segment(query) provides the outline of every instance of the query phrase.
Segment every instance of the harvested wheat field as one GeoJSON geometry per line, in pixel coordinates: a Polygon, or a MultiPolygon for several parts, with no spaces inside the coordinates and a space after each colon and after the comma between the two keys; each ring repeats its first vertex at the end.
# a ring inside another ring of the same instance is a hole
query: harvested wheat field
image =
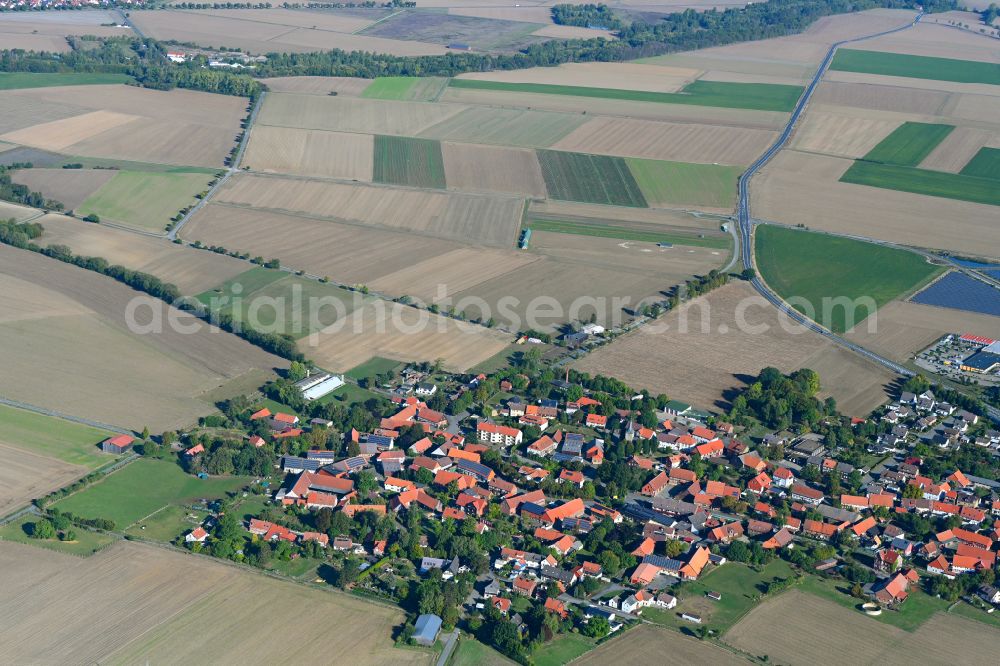
{"type": "Polygon", "coordinates": [[[531,150],[493,146],[444,142],[441,146],[447,184],[449,188],[474,192],[497,192],[543,198],[547,196],[546,186],[535,152],[531,150]]]}
{"type": "Polygon", "coordinates": [[[942,91],[871,84],[824,81],[817,87],[811,102],[818,104],[828,104],[883,111],[889,111],[927,115],[940,115],[949,99],[950,94],[942,91]]]}
{"type": "MultiPolygon", "coordinates": [[[[448,6],[447,14],[497,20],[518,21],[539,24],[552,24],[551,8],[544,6],[492,6],[488,3],[482,6],[475,6],[461,1],[462,7],[448,6]]],[[[432,2],[421,6],[428,7],[435,6],[436,3],[432,2]]]]}
{"type": "Polygon", "coordinates": [[[66,37],[75,35],[116,36],[124,36],[130,34],[130,30],[100,24],[114,23],[116,19],[111,13],[106,11],[64,12],[52,11],[48,12],[4,12],[0,17],[0,49],[18,49],[55,52],[66,52],[70,50],[66,37]]]}
{"type": "Polygon", "coordinates": [[[36,216],[41,212],[32,208],[4,201],[0,201],[0,220],[13,219],[16,221],[23,221],[36,216]]]}
{"type": "Polygon", "coordinates": [[[51,151],[63,151],[75,144],[119,126],[138,120],[138,116],[107,111],[94,111],[82,115],[41,124],[0,136],[1,140],[51,151]]]}
{"type": "Polygon", "coordinates": [[[538,67],[526,69],[463,74],[456,78],[517,83],[546,84],[660,92],[675,92],[697,78],[700,73],[698,69],[629,63],[613,63],[591,62],[563,64],[555,67],[538,67]]]}
{"type": "Polygon", "coordinates": [[[877,330],[873,333],[869,332],[865,323],[845,334],[848,339],[897,362],[905,362],[942,336],[949,333],[964,332],[1000,339],[1000,317],[970,312],[962,312],[960,319],[956,319],[955,312],[949,309],[924,305],[907,301],[895,301],[881,308],[876,312],[877,330]]]}
{"type": "Polygon", "coordinates": [[[348,132],[397,135],[413,135],[462,111],[464,106],[351,98],[345,97],[274,93],[266,96],[258,117],[257,124],[348,132]]]}
{"type": "Polygon", "coordinates": [[[102,257],[113,264],[148,273],[175,285],[185,295],[196,295],[218,285],[247,270],[248,264],[237,259],[207,251],[193,248],[103,225],[86,223],[79,220],[56,214],[49,214],[38,220],[46,232],[35,242],[44,246],[58,244],[68,246],[76,255],[102,257]]]}
{"type": "Polygon", "coordinates": [[[300,349],[320,366],[336,372],[346,371],[376,356],[410,362],[429,359],[442,359],[445,369],[455,372],[463,372],[493,356],[513,342],[513,335],[477,325],[460,322],[400,304],[380,300],[369,303],[328,329],[301,339],[299,343],[300,349]]]}
{"type": "MultiPolygon", "coordinates": [[[[473,107],[464,109],[459,113],[448,117],[424,130],[419,136],[427,138],[473,143],[480,143],[530,147],[542,147],[554,144],[587,120],[581,115],[574,115],[526,110],[473,107]]],[[[464,108],[454,105],[448,105],[454,108],[464,108]]]]}
{"type": "Polygon", "coordinates": [[[472,299],[463,310],[471,317],[481,316],[477,303],[485,301],[497,323],[513,331],[527,328],[552,331],[565,321],[585,319],[596,313],[598,323],[610,327],[631,319],[629,312],[649,296],[662,301],[661,293],[695,274],[703,274],[724,264],[728,254],[725,250],[679,246],[658,249],[651,243],[623,242],[617,239],[537,232],[532,235],[531,253],[540,259],[513,272],[496,277],[455,294],[455,299],[472,299]]]}
{"type": "Polygon", "coordinates": [[[278,212],[289,212],[395,230],[476,244],[504,247],[512,245],[515,239],[523,210],[523,200],[519,198],[397,189],[387,187],[243,175],[229,181],[217,194],[215,201],[278,212]]]}
{"type": "Polygon", "coordinates": [[[242,162],[242,167],[257,171],[298,175],[348,179],[368,182],[372,180],[374,157],[374,139],[372,135],[264,126],[257,126],[252,129],[249,143],[242,162]]]}
{"type": "Polygon", "coordinates": [[[765,130],[690,124],[684,124],[602,117],[593,119],[575,130],[552,147],[559,150],[686,162],[711,163],[742,165],[751,163],[771,145],[777,137],[777,133],[765,130]]]}
{"type": "Polygon", "coordinates": [[[756,82],[771,83],[804,84],[810,81],[816,69],[808,63],[797,63],[772,59],[764,60],[759,58],[751,59],[734,58],[729,54],[700,50],[643,59],[638,62],[669,66],[684,67],[705,70],[702,80],[719,80],[752,83],[756,82]]]}
{"type": "Polygon", "coordinates": [[[261,211],[212,203],[199,211],[183,229],[183,238],[271,258],[279,258],[284,265],[349,284],[368,284],[383,276],[412,266],[415,260],[428,260],[461,247],[457,242],[300,216],[261,211]]]}
{"type": "Polygon", "coordinates": [[[697,406],[709,409],[727,409],[734,390],[743,388],[745,379],[770,365],[787,372],[810,367],[820,373],[823,396],[833,395],[840,410],[851,415],[865,415],[889,398],[883,387],[894,377],[877,366],[800,327],[770,305],[746,283],[738,282],[720,288],[584,357],[572,366],[581,371],[616,377],[634,387],[680,396],[697,406]]]}
{"type": "Polygon", "coordinates": [[[816,110],[806,114],[802,122],[795,131],[792,146],[798,150],[851,158],[858,158],[865,155],[894,130],[902,124],[901,120],[864,117],[861,114],[830,112],[816,110]]]}
{"type": "Polygon", "coordinates": [[[592,28],[553,24],[547,25],[530,34],[533,36],[553,38],[556,39],[585,39],[602,38],[610,40],[615,39],[615,35],[611,32],[606,30],[592,28]]]}
{"type": "Polygon", "coordinates": [[[361,50],[402,56],[439,55],[447,52],[443,45],[420,42],[378,38],[352,34],[370,24],[369,20],[343,14],[289,9],[264,10],[184,11],[130,11],[130,20],[146,35],[161,40],[174,40],[194,43],[204,47],[237,47],[254,55],[272,52],[299,53],[339,48],[346,51],[361,50]]]}
{"type": "Polygon", "coordinates": [[[978,124],[997,133],[1000,133],[1000,95],[991,96],[983,95],[961,94],[953,96],[946,108],[944,113],[958,121],[968,121],[968,124],[978,124]]]}
{"type": "Polygon", "coordinates": [[[920,168],[955,173],[961,171],[970,160],[985,146],[1000,136],[997,132],[974,128],[964,127],[957,127],[920,163],[920,168]]]}
{"type": "MultiPolygon", "coordinates": [[[[604,115],[638,119],[666,121],[684,123],[698,123],[746,128],[775,130],[781,128],[787,119],[787,114],[778,112],[637,101],[522,92],[499,91],[448,87],[441,97],[439,102],[482,107],[491,107],[495,110],[507,110],[520,109],[530,112],[555,112],[564,114],[564,123],[572,120],[573,124],[559,138],[591,117],[604,115]]],[[[468,141],[486,141],[473,135],[460,139],[468,141]]],[[[549,144],[519,144],[544,146],[549,144]]]]}
{"type": "Polygon", "coordinates": [[[260,82],[266,85],[270,91],[278,93],[292,93],[322,95],[327,96],[333,93],[353,97],[359,96],[371,83],[371,79],[347,77],[297,76],[291,77],[261,78],[260,82]]]}
{"type": "Polygon", "coordinates": [[[56,35],[30,34],[0,30],[0,49],[21,49],[27,51],[52,52],[69,52],[71,48],[65,38],[56,35]]]}
{"type": "Polygon", "coordinates": [[[1000,63],[1000,53],[996,48],[995,43],[978,35],[958,30],[946,25],[933,25],[935,15],[923,18],[917,26],[901,33],[876,38],[857,45],[859,49],[926,56],[1000,63]]]}
{"type": "Polygon", "coordinates": [[[934,664],[977,663],[990,660],[1000,647],[1000,634],[988,625],[942,613],[938,613],[912,633],[881,622],[827,600],[795,590],[791,590],[758,606],[724,635],[723,641],[754,655],[768,655],[771,661],[796,665],[822,663],[835,653],[839,662],[855,664],[934,664]]]}
{"type": "Polygon", "coordinates": [[[460,248],[412,264],[374,280],[369,286],[379,292],[395,295],[406,295],[429,303],[440,298],[442,294],[453,294],[519,270],[529,264],[539,260],[539,256],[511,249],[460,248]]]}
{"type": "Polygon", "coordinates": [[[226,333],[213,332],[188,316],[106,277],[30,252],[0,245],[0,350],[4,372],[0,377],[0,394],[76,416],[86,417],[139,430],[148,425],[153,432],[184,426],[215,410],[211,401],[198,398],[211,391],[216,398],[251,375],[263,380],[273,368],[287,367],[287,362],[226,333]],[[162,331],[141,336],[130,331],[125,320],[131,303],[144,303],[133,315],[137,324],[150,326],[154,313],[163,318],[162,331]],[[194,326],[193,332],[169,325],[168,315],[186,326],[194,326]]]}
{"type": "Polygon", "coordinates": [[[994,96],[1000,93],[995,85],[984,83],[972,83],[875,74],[837,70],[831,70],[824,74],[824,81],[862,86],[870,86],[891,87],[919,90],[927,90],[947,93],[970,94],[994,96]]]}
{"type": "Polygon", "coordinates": [[[43,88],[5,91],[2,106],[10,105],[17,116],[3,140],[43,149],[74,155],[188,166],[221,166],[235,143],[241,120],[246,111],[247,99],[186,90],[161,91],[122,85],[93,85],[43,88]],[[33,123],[24,121],[35,108],[64,107],[77,111],[71,114],[57,114],[53,119],[39,114],[33,123]]]}
{"type": "Polygon", "coordinates": [[[66,210],[73,210],[115,175],[117,171],[109,170],[32,168],[17,171],[12,178],[14,182],[25,185],[32,190],[41,192],[45,197],[53,199],[63,204],[66,210]]]}
{"type": "Polygon", "coordinates": [[[1000,257],[1000,234],[996,233],[997,207],[840,182],[839,178],[852,162],[848,160],[787,150],[782,152],[754,178],[751,188],[752,213],[757,218],[789,224],[803,223],[814,229],[883,240],[920,247],[944,249],[979,256],[1000,257]]]}
{"type": "Polygon", "coordinates": [[[720,647],[682,635],[678,632],[661,627],[644,624],[622,636],[611,640],[581,657],[572,663],[584,666],[602,666],[609,663],[613,663],[623,666],[644,666],[650,663],[650,654],[657,654],[656,664],[686,666],[690,664],[711,664],[715,666],[728,666],[745,665],[747,661],[720,647]]]}
{"type": "Polygon", "coordinates": [[[664,233],[674,227],[684,231],[695,229],[718,232],[721,224],[725,221],[723,217],[660,209],[628,208],[594,204],[546,200],[544,201],[533,201],[529,204],[528,215],[533,218],[551,218],[587,221],[595,221],[634,222],[643,225],[654,224],[663,226],[664,233]]]}
{"type": "Polygon", "coordinates": [[[209,660],[219,664],[237,664],[252,660],[274,662],[289,658],[301,659],[320,650],[353,653],[366,664],[427,664],[426,652],[392,649],[391,628],[403,620],[402,612],[345,595],[329,593],[271,579],[208,559],[136,543],[123,541],[89,558],[75,558],[20,544],[0,543],[0,561],[7,565],[1,571],[0,660],[9,663],[160,663],[177,659],[209,660]],[[273,630],[286,632],[305,627],[306,631],[293,645],[273,640],[273,630]],[[274,617],[274,603],[299,607],[304,613],[286,614],[285,622],[274,617]],[[29,559],[33,565],[24,572],[36,583],[28,588],[17,575],[29,559]],[[322,631],[332,622],[344,630],[337,632],[322,631]],[[37,635],[46,639],[24,640],[37,635]]]}
{"type": "Polygon", "coordinates": [[[32,499],[41,497],[87,474],[88,470],[84,466],[75,465],[6,445],[0,438],[0,516],[5,515],[14,509],[28,504],[32,499]]]}

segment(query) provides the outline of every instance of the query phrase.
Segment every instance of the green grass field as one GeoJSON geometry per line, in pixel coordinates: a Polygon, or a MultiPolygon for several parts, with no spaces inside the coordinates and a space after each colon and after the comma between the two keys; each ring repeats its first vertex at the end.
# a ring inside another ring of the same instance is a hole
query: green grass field
{"type": "Polygon", "coordinates": [[[195,195],[207,189],[211,176],[204,173],[177,173],[121,171],[85,200],[76,210],[79,215],[96,214],[103,220],[112,221],[145,230],[161,231],[180,210],[196,201],[195,195]]]}
{"type": "Polygon", "coordinates": [[[0,405],[0,443],[91,469],[95,469],[114,460],[114,456],[103,454],[98,447],[99,443],[115,434],[100,429],[3,405],[0,405]]]}
{"type": "Polygon", "coordinates": [[[404,365],[401,361],[375,356],[344,373],[346,377],[356,380],[381,374],[399,369],[404,365]]]}
{"type": "Polygon", "coordinates": [[[762,224],[757,230],[755,248],[759,269],[764,280],[781,296],[802,312],[836,333],[842,333],[850,327],[849,314],[853,315],[855,325],[860,323],[872,313],[855,299],[870,298],[876,308],[917,289],[941,272],[942,268],[931,265],[921,256],[911,252],[856,240],[762,224]],[[860,304],[851,311],[831,300],[843,298],[860,304]]]}
{"type": "Polygon", "coordinates": [[[327,327],[356,308],[355,296],[361,299],[360,295],[335,286],[303,278],[281,271],[257,267],[241,274],[214,289],[198,294],[197,299],[212,310],[237,317],[257,330],[287,334],[299,338],[327,327]]]}
{"type": "Polygon", "coordinates": [[[664,205],[677,204],[707,206],[717,208],[733,208],[737,194],[737,181],[744,167],[722,165],[689,163],[633,158],[626,158],[627,164],[646,199],[651,205],[664,205]]]}
{"type": "Polygon", "coordinates": [[[702,237],[691,235],[637,229],[626,226],[619,226],[609,223],[603,224],[588,222],[542,219],[532,219],[525,225],[533,230],[546,232],[619,239],[623,240],[654,243],[666,243],[724,249],[731,245],[731,237],[727,235],[707,236],[702,237]]]}
{"type": "Polygon", "coordinates": [[[134,524],[124,532],[128,535],[163,542],[171,542],[179,536],[186,533],[200,524],[208,516],[208,512],[196,512],[181,506],[169,505],[147,519],[134,524]],[[192,514],[196,518],[190,518],[192,514]]]}
{"type": "Polygon", "coordinates": [[[851,183],[957,200],[1000,206],[1000,189],[994,179],[885,164],[880,164],[864,161],[855,161],[841,177],[841,182],[851,183]]]}
{"type": "Polygon", "coordinates": [[[839,49],[830,68],[836,70],[934,80],[1000,85],[1000,65],[992,63],[933,57],[849,49],[839,49]]]}
{"type": "Polygon", "coordinates": [[[374,149],[374,166],[373,181],[382,183],[404,185],[416,187],[442,189],[446,187],[444,168],[440,142],[436,140],[393,136],[376,135],[374,149]]]}
{"type": "Polygon", "coordinates": [[[103,518],[113,520],[118,529],[124,529],[137,521],[170,504],[181,504],[201,498],[219,498],[246,485],[251,480],[247,477],[227,477],[202,479],[186,474],[175,462],[141,459],[111,474],[106,478],[56,503],[59,510],[87,518],[103,518]]]}
{"type": "Polygon", "coordinates": [[[961,175],[998,180],[1000,180],[1000,149],[984,147],[980,149],[976,155],[967,163],[960,172],[961,175]]]}
{"type": "Polygon", "coordinates": [[[537,155],[550,198],[562,200],[634,207],[646,207],[647,203],[637,182],[624,158],[547,150],[538,150],[537,155]]]}
{"type": "Polygon", "coordinates": [[[802,91],[800,86],[773,84],[694,81],[678,92],[672,93],[545,84],[500,82],[469,79],[452,79],[449,86],[459,88],[547,94],[647,102],[679,104],[787,112],[792,110],[802,91]]]}
{"type": "Polygon", "coordinates": [[[864,161],[903,166],[917,166],[955,129],[952,125],[909,122],[904,123],[885,138],[863,157],[864,161]]]}
{"type": "Polygon", "coordinates": [[[26,544],[79,556],[87,556],[113,543],[117,538],[113,536],[76,527],[72,528],[76,535],[74,541],[70,542],[53,539],[42,540],[30,538],[26,530],[28,525],[32,524],[40,518],[36,516],[26,516],[0,527],[0,541],[8,541],[26,544]]]}
{"type": "Polygon", "coordinates": [[[123,74],[91,73],[43,73],[21,72],[0,72],[0,90],[34,88],[60,86],[115,84],[127,83],[133,80],[130,76],[123,74]]]}
{"type": "Polygon", "coordinates": [[[376,78],[364,91],[361,96],[365,98],[388,100],[419,101],[431,101],[436,100],[447,86],[449,79],[441,77],[415,77],[392,76],[376,78]]]}
{"type": "MultiPolygon", "coordinates": [[[[915,631],[936,613],[945,611],[949,605],[947,601],[930,596],[921,590],[919,586],[911,586],[906,601],[899,606],[898,610],[885,612],[871,619],[894,626],[909,632],[915,631]]],[[[816,576],[806,576],[801,585],[795,588],[834,602],[846,608],[856,610],[861,601],[849,595],[850,584],[842,580],[827,579],[816,576]]]]}
{"type": "Polygon", "coordinates": [[[535,666],[561,666],[586,653],[595,647],[593,640],[578,634],[561,634],[550,642],[542,645],[532,655],[535,666]]]}
{"type": "Polygon", "coordinates": [[[513,662],[492,648],[481,643],[474,638],[463,634],[457,647],[447,666],[498,666],[513,665],[513,662]]]}

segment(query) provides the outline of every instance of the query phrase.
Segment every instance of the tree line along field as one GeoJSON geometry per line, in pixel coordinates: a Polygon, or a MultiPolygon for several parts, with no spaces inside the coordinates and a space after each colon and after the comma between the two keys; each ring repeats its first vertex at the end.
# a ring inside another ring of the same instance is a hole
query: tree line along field
{"type": "Polygon", "coordinates": [[[489,90],[519,93],[532,93],[645,102],[694,105],[769,111],[791,111],[802,92],[802,87],[782,84],[740,83],[696,80],[675,93],[670,93],[607,88],[530,83],[515,83],[474,79],[451,79],[449,87],[479,90],[489,90]]]}
{"type": "Polygon", "coordinates": [[[851,49],[839,49],[831,65],[831,69],[835,70],[944,81],[1000,85],[1000,67],[993,63],[894,53],[851,49]]]}
{"type": "MultiPolygon", "coordinates": [[[[756,260],[763,278],[783,299],[805,299],[813,308],[812,319],[836,333],[844,333],[852,324],[844,307],[835,307],[824,315],[824,300],[846,297],[852,301],[864,298],[872,299],[876,308],[917,289],[942,271],[940,267],[932,265],[922,256],[912,252],[861,241],[769,225],[757,227],[755,239],[756,260]]],[[[854,307],[854,325],[859,325],[870,313],[866,307],[854,307]]],[[[802,312],[805,308],[793,300],[792,305],[802,312]]]]}

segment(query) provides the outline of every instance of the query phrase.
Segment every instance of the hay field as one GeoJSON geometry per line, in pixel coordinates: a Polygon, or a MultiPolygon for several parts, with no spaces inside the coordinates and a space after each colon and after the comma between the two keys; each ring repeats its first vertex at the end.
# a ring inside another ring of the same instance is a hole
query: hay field
{"type": "Polygon", "coordinates": [[[355,97],[359,96],[371,83],[370,79],[347,77],[298,76],[286,77],[264,78],[259,80],[270,90],[277,93],[293,93],[322,95],[327,96],[334,92],[340,95],[355,97]]]}
{"type": "Polygon", "coordinates": [[[14,219],[17,221],[22,221],[37,216],[39,212],[35,209],[4,201],[0,201],[0,219],[14,219]]]}
{"type": "Polygon", "coordinates": [[[437,299],[441,293],[453,294],[517,271],[540,259],[535,255],[511,249],[460,248],[415,263],[385,275],[372,282],[369,286],[377,291],[390,294],[405,294],[429,303],[437,299]]]}
{"type": "Polygon", "coordinates": [[[821,662],[836,653],[839,661],[855,664],[972,663],[990,659],[1000,647],[1000,633],[975,621],[940,613],[936,614],[916,631],[911,633],[867,617],[827,600],[793,590],[760,604],[723,637],[726,642],[755,655],[768,655],[771,661],[796,665],[821,662]]]}
{"type": "Polygon", "coordinates": [[[993,338],[1000,338],[1000,317],[971,312],[963,312],[960,320],[956,320],[955,313],[947,309],[905,301],[895,301],[877,310],[876,314],[877,328],[876,333],[869,333],[867,327],[863,324],[848,332],[845,337],[854,342],[898,362],[907,362],[917,353],[945,334],[962,331],[993,338]]]}
{"type": "Polygon", "coordinates": [[[543,27],[531,33],[532,36],[543,37],[558,39],[585,39],[602,38],[610,40],[615,39],[615,35],[611,32],[606,30],[572,26],[551,24],[543,27]]]}
{"type": "Polygon", "coordinates": [[[831,112],[816,110],[806,114],[804,120],[795,132],[792,147],[802,151],[818,153],[842,157],[859,158],[865,155],[887,136],[902,124],[901,120],[865,117],[861,114],[831,112]]]}
{"type": "Polygon", "coordinates": [[[48,214],[37,221],[44,227],[44,233],[36,242],[44,246],[55,244],[67,245],[77,255],[103,257],[111,263],[151,274],[166,282],[173,283],[185,295],[196,295],[244,272],[248,268],[245,262],[227,256],[174,244],[165,240],[139,235],[104,225],[86,223],[59,214],[48,214]]]}
{"type": "Polygon", "coordinates": [[[243,167],[262,172],[349,179],[371,183],[373,168],[373,150],[374,140],[372,135],[266,126],[257,126],[252,129],[249,143],[242,162],[243,167]]]}
{"type": "Polygon", "coordinates": [[[650,654],[657,654],[656,663],[668,665],[685,666],[689,664],[711,664],[715,666],[734,666],[747,663],[746,660],[720,647],[682,635],[678,632],[661,627],[644,624],[622,636],[611,640],[586,654],[573,662],[582,666],[601,666],[612,662],[621,666],[644,666],[650,663],[650,654]]]}
{"type": "Polygon", "coordinates": [[[63,151],[75,144],[122,125],[138,120],[137,116],[109,111],[95,111],[78,116],[45,123],[2,135],[0,139],[10,142],[56,152],[63,151]]]}
{"type": "Polygon", "coordinates": [[[710,216],[697,216],[685,212],[660,209],[649,209],[614,207],[604,205],[546,200],[530,202],[527,215],[533,218],[580,219],[601,222],[610,220],[619,223],[635,222],[645,225],[651,224],[662,225],[664,232],[669,232],[672,226],[685,231],[693,229],[709,230],[717,232],[723,221],[719,218],[710,216]]]}
{"type": "Polygon", "coordinates": [[[476,192],[496,192],[525,195],[541,198],[547,197],[545,183],[535,152],[530,150],[492,146],[443,142],[441,146],[448,188],[476,192]]]}
{"type": "Polygon", "coordinates": [[[411,266],[415,259],[428,260],[461,247],[461,243],[434,238],[295,215],[275,213],[219,204],[210,204],[197,213],[182,230],[184,239],[199,240],[208,245],[216,244],[255,255],[280,258],[283,264],[318,275],[325,275],[345,284],[368,284],[382,276],[411,266]]]}
{"type": "Polygon", "coordinates": [[[965,166],[979,151],[997,137],[997,133],[982,129],[963,127],[958,127],[949,134],[920,164],[920,168],[955,173],[960,172],[965,166]]]}
{"type": "MultiPolygon", "coordinates": [[[[578,117],[578,124],[586,120],[584,113],[588,116],[606,115],[637,119],[669,121],[683,123],[701,123],[757,129],[777,129],[782,127],[788,115],[780,112],[697,106],[693,105],[635,101],[537,93],[449,87],[440,98],[441,102],[456,104],[492,107],[496,109],[518,109],[564,113],[578,117]]],[[[472,136],[467,141],[483,141],[472,136]]]]}
{"type": "Polygon", "coordinates": [[[838,82],[824,80],[819,84],[812,100],[816,104],[831,104],[865,109],[927,115],[940,115],[949,99],[949,93],[942,91],[871,84],[838,82]]]}
{"type": "MultiPolygon", "coordinates": [[[[584,117],[565,114],[522,110],[473,107],[448,117],[420,132],[421,137],[462,142],[494,144],[529,147],[546,147],[556,143],[586,121],[584,117]]],[[[461,108],[451,105],[438,105],[447,108],[461,108]]]]}
{"type": "Polygon", "coordinates": [[[311,216],[355,223],[378,228],[398,230],[440,238],[493,246],[508,246],[514,243],[524,205],[521,199],[510,197],[490,197],[464,194],[397,189],[386,187],[276,178],[253,175],[244,175],[230,180],[217,194],[216,201],[278,212],[294,212],[311,216]]]}
{"type": "Polygon", "coordinates": [[[396,303],[377,301],[360,308],[336,325],[315,335],[307,336],[299,341],[300,349],[321,366],[337,372],[347,371],[375,356],[408,362],[430,359],[442,359],[444,368],[456,372],[463,372],[500,352],[513,342],[513,335],[479,326],[460,322],[396,303]]]}
{"type": "MultiPolygon", "coordinates": [[[[274,368],[286,367],[288,363],[233,336],[198,325],[190,335],[164,323],[161,332],[140,337],[128,329],[125,315],[130,302],[142,296],[112,279],[26,251],[3,246],[0,251],[0,304],[5,315],[0,323],[0,354],[5,371],[0,378],[0,395],[75,415],[141,430],[147,424],[153,432],[186,425],[215,409],[211,401],[197,397],[209,391],[224,394],[240,377],[265,374],[274,368]]],[[[191,317],[166,308],[158,301],[148,299],[139,302],[151,303],[135,312],[136,323],[150,324],[153,310],[164,317],[171,312],[183,325],[194,324],[191,317]]]]}
{"type": "Polygon", "coordinates": [[[207,190],[213,176],[203,173],[181,172],[162,173],[158,172],[117,171],[113,177],[79,204],[76,211],[81,215],[96,214],[102,220],[114,221],[129,226],[159,233],[181,209],[196,202],[196,195],[207,190]]]}
{"type": "Polygon", "coordinates": [[[516,83],[551,84],[659,92],[675,92],[697,78],[700,73],[698,69],[630,63],[613,63],[591,62],[563,64],[555,67],[537,67],[528,69],[462,74],[455,78],[516,83]]]}
{"type": "Polygon", "coordinates": [[[753,162],[776,138],[778,133],[766,130],[634,120],[600,117],[589,121],[552,146],[556,149],[569,151],[686,162],[744,165],[753,162]]]}
{"type": "Polygon", "coordinates": [[[85,475],[89,471],[85,467],[71,464],[33,453],[9,445],[0,438],[0,516],[5,515],[17,508],[28,504],[32,499],[41,497],[56,489],[60,488],[85,475]]]}
{"type": "Polygon", "coordinates": [[[866,50],[978,61],[1000,63],[1000,57],[994,44],[980,36],[955,29],[945,25],[933,25],[934,16],[923,18],[917,26],[898,34],[884,36],[866,41],[857,47],[866,50]]]}
{"type": "Polygon", "coordinates": [[[586,372],[617,377],[635,387],[679,396],[697,406],[708,409],[727,409],[733,390],[744,387],[743,379],[773,365],[786,373],[806,366],[820,372],[823,396],[833,395],[841,411],[854,415],[865,415],[889,398],[882,387],[893,378],[889,373],[817,335],[799,327],[767,303],[747,284],[738,281],[720,288],[582,358],[572,366],[586,372]]]}
{"type": "Polygon", "coordinates": [[[40,192],[48,198],[52,198],[64,204],[67,210],[73,210],[114,176],[116,172],[111,170],[69,169],[33,169],[18,170],[11,178],[14,182],[28,186],[32,190],[40,192]]]}
{"type": "Polygon", "coordinates": [[[130,12],[130,20],[145,34],[156,39],[195,43],[204,47],[237,47],[252,54],[265,54],[269,52],[297,53],[339,48],[347,51],[360,50],[403,56],[438,55],[447,52],[443,45],[350,34],[370,24],[369,20],[342,14],[284,9],[265,10],[226,10],[222,11],[176,10],[163,11],[143,10],[130,12]]]}
{"type": "Polygon", "coordinates": [[[352,651],[367,663],[427,664],[427,653],[392,649],[390,628],[403,620],[400,612],[342,595],[328,593],[270,579],[214,561],[124,540],[89,558],[76,558],[21,544],[0,543],[0,561],[10,565],[3,568],[0,597],[4,611],[0,625],[0,659],[7,663],[64,663],[70,661],[94,663],[159,663],[177,658],[210,659],[212,663],[235,664],[250,660],[279,661],[290,656],[302,658],[319,650],[352,651]],[[274,631],[287,633],[303,627],[308,630],[293,646],[274,639],[274,631]],[[274,617],[274,602],[301,608],[305,613],[283,614],[284,620],[274,617]],[[321,631],[332,622],[346,631],[321,631]],[[23,640],[30,636],[43,636],[44,640],[23,640]],[[25,578],[17,577],[24,568],[25,578]]]}
{"type": "Polygon", "coordinates": [[[413,135],[462,111],[462,106],[366,99],[281,93],[274,93],[266,96],[256,124],[335,131],[395,135],[413,135]]]}
{"type": "Polygon", "coordinates": [[[852,162],[846,159],[815,155],[786,150],[782,152],[755,177],[751,189],[751,201],[754,217],[791,224],[806,222],[810,228],[929,248],[945,249],[977,256],[1000,256],[1000,235],[996,235],[996,207],[839,182],[839,178],[852,162]]]}
{"type": "Polygon", "coordinates": [[[0,129],[9,127],[13,130],[4,135],[10,142],[74,155],[177,165],[219,167],[234,145],[247,102],[242,98],[185,90],[160,91],[123,85],[91,85],[27,89],[6,91],[1,106],[9,106],[15,115],[8,125],[0,119],[0,129]]]}

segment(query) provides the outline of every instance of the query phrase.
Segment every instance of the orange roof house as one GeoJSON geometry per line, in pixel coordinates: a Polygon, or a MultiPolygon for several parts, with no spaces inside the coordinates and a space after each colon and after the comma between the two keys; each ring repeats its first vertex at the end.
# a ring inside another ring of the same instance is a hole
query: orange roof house
{"type": "Polygon", "coordinates": [[[661,472],[655,477],[643,486],[641,490],[642,494],[648,496],[655,496],[667,487],[670,483],[670,476],[664,472],[661,472]]]}
{"type": "Polygon", "coordinates": [[[710,552],[708,548],[702,547],[698,547],[687,563],[681,567],[680,573],[684,580],[696,580],[710,560],[710,552]]]}

